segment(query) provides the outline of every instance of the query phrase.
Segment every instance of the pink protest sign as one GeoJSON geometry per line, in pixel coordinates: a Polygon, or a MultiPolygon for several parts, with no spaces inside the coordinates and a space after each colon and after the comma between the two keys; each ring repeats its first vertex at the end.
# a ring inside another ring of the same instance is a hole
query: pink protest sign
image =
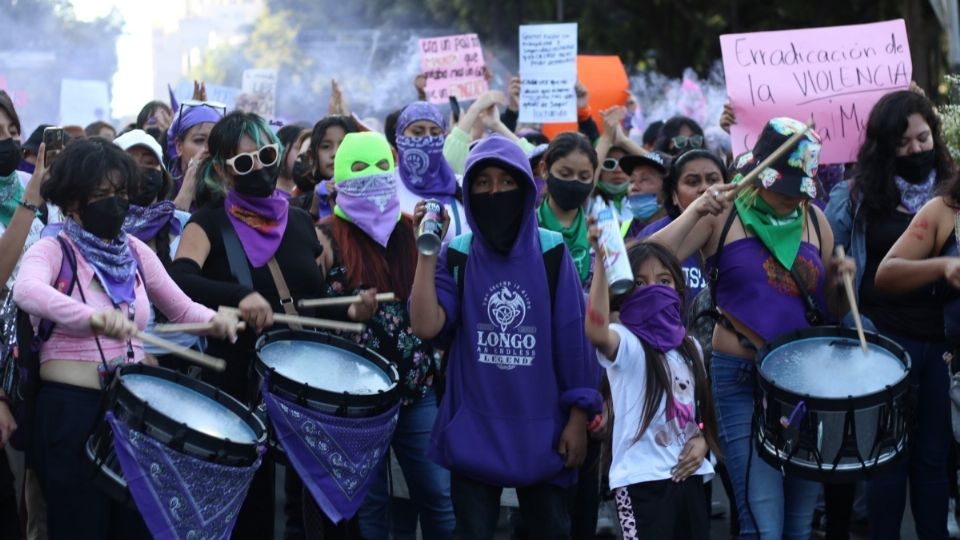
{"type": "Polygon", "coordinates": [[[737,154],[751,149],[766,122],[772,117],[787,116],[806,122],[813,115],[816,129],[823,139],[820,164],[855,162],[870,110],[883,95],[895,90],[908,88],[912,78],[912,65],[904,21],[900,19],[885,22],[848,26],[724,35],[720,37],[728,95],[738,121],[731,129],[733,152],[737,154]]]}
{"type": "Polygon", "coordinates": [[[474,100],[488,89],[484,68],[485,64],[480,41],[476,34],[461,35],[419,39],[421,66],[421,71],[427,78],[426,94],[429,102],[437,104],[446,103],[451,95],[460,100],[474,100]]]}

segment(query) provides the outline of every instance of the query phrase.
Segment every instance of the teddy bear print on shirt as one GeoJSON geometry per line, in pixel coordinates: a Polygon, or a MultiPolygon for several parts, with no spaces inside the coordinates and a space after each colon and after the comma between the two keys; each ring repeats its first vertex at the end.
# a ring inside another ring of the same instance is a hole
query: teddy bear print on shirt
{"type": "Polygon", "coordinates": [[[696,432],[696,422],[694,378],[687,364],[675,355],[667,355],[668,361],[669,374],[673,381],[672,386],[673,401],[672,406],[668,406],[665,412],[665,423],[655,431],[655,442],[661,446],[668,447],[675,443],[682,447],[691,433],[696,432]]]}

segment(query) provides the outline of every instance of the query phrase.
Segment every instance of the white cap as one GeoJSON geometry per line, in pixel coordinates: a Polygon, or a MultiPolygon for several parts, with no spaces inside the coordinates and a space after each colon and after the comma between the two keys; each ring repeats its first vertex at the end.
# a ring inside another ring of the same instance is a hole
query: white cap
{"type": "Polygon", "coordinates": [[[136,146],[142,146],[148,148],[156,157],[161,166],[165,168],[163,164],[163,158],[161,146],[153,137],[142,130],[138,129],[134,129],[119,136],[112,142],[125,151],[136,146]]]}

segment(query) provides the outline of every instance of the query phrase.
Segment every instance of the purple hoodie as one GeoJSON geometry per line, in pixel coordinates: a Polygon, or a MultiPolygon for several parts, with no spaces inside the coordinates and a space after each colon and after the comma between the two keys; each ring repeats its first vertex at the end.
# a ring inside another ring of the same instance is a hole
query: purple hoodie
{"type": "Polygon", "coordinates": [[[494,486],[513,487],[549,483],[568,487],[576,481],[576,469],[567,469],[556,449],[571,406],[578,406],[592,415],[600,411],[599,372],[584,332],[584,300],[577,272],[570,256],[566,252],[557,280],[556,296],[552,307],[536,217],[535,201],[537,193],[528,160],[516,143],[494,135],[480,142],[467,157],[464,180],[464,203],[466,218],[475,232],[464,272],[463,298],[458,297],[457,284],[446,268],[447,245],[440,254],[436,276],[437,298],[448,319],[443,335],[451,340],[447,378],[447,393],[442,401],[428,452],[431,458],[454,473],[494,486]],[[491,164],[512,171],[515,179],[527,187],[524,217],[515,243],[509,255],[499,255],[485,242],[471,214],[469,188],[477,172],[491,164]]]}

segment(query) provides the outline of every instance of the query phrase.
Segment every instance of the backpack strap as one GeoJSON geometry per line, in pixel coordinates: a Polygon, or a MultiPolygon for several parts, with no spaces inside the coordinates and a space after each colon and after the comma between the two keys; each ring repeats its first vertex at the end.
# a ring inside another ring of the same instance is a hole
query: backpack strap
{"type": "Polygon", "coordinates": [[[551,300],[551,309],[555,302],[560,270],[563,262],[563,255],[565,254],[563,237],[560,233],[539,227],[540,242],[551,300]]]}
{"type": "Polygon", "coordinates": [[[472,242],[472,233],[464,233],[466,234],[456,236],[449,244],[446,254],[446,266],[448,271],[453,278],[457,286],[458,292],[458,298],[462,298],[464,290],[464,276],[466,268],[466,264],[472,242]]]}
{"type": "MultiPolygon", "coordinates": [[[[77,280],[77,263],[76,256],[72,248],[60,235],[55,237],[60,245],[62,253],[62,257],[61,266],[53,285],[58,291],[68,296],[72,295],[73,290],[77,280]]],[[[39,343],[49,340],[55,326],[54,322],[44,319],[39,322],[37,333],[34,340],[38,351],[39,349],[39,343]]]]}

